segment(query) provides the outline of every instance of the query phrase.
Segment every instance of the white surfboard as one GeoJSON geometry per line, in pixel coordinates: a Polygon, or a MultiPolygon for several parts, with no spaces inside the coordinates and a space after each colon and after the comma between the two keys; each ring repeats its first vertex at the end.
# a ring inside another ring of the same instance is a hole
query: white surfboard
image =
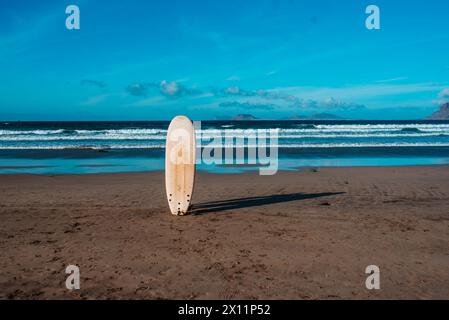
{"type": "Polygon", "coordinates": [[[166,193],[170,210],[173,215],[186,215],[191,204],[194,185],[195,171],[196,148],[195,131],[191,120],[184,116],[177,116],[170,123],[167,134],[166,147],[165,170],[166,193]]]}

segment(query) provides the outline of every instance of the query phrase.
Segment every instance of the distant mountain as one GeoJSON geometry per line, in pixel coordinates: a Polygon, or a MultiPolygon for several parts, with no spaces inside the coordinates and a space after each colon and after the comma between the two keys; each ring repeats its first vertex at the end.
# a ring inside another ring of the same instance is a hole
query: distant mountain
{"type": "Polygon", "coordinates": [[[442,105],[438,111],[434,112],[431,116],[427,117],[428,120],[449,120],[449,102],[447,103],[442,105]]]}
{"type": "Polygon", "coordinates": [[[233,117],[232,120],[237,121],[246,121],[257,120],[259,119],[250,114],[240,114],[238,115],[233,117]]]}
{"type": "Polygon", "coordinates": [[[316,113],[318,114],[314,114],[306,116],[301,116],[299,115],[290,117],[288,120],[344,120],[344,118],[332,114],[326,113],[316,113]]]}

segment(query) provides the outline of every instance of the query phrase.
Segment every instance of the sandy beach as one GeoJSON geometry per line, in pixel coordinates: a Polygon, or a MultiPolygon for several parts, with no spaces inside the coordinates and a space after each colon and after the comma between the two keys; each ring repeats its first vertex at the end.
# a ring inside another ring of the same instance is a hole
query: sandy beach
{"type": "Polygon", "coordinates": [[[416,167],[322,168],[283,172],[273,176],[260,176],[254,173],[220,175],[205,173],[198,173],[194,196],[194,214],[183,217],[170,216],[166,202],[163,172],[127,173],[82,175],[0,175],[0,299],[116,299],[334,299],[449,298],[449,166],[416,166],[416,167]],[[65,287],[65,267],[71,263],[80,267],[82,289],[70,292],[65,287]],[[365,267],[372,264],[380,266],[382,289],[370,291],[365,288],[365,267]]]}

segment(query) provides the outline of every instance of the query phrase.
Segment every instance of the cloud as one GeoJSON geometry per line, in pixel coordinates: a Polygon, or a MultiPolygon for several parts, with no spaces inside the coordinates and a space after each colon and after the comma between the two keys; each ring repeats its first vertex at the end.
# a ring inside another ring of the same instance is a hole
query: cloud
{"type": "Polygon", "coordinates": [[[319,105],[321,107],[333,109],[349,110],[362,109],[366,107],[364,105],[348,102],[343,101],[334,99],[333,97],[330,97],[320,102],[319,105]]]}
{"type": "Polygon", "coordinates": [[[259,109],[268,110],[275,109],[276,105],[272,104],[255,103],[249,102],[227,101],[229,102],[223,102],[219,104],[219,107],[224,108],[241,109],[239,108],[248,109],[259,109]]]}
{"type": "Polygon", "coordinates": [[[81,105],[86,106],[91,106],[99,104],[104,101],[111,96],[108,94],[104,94],[106,95],[100,95],[88,98],[86,101],[81,102],[81,105]]]}
{"type": "MultiPolygon", "coordinates": [[[[160,82],[146,83],[137,83],[129,85],[126,90],[129,94],[138,97],[147,97],[151,90],[156,90],[162,96],[171,100],[174,100],[192,96],[208,98],[215,98],[215,106],[222,108],[279,110],[298,109],[308,110],[313,109],[321,109],[328,110],[332,109],[341,110],[353,110],[365,108],[364,105],[346,101],[335,97],[331,95],[323,95],[318,98],[304,98],[299,94],[295,95],[277,90],[263,90],[265,89],[250,90],[244,89],[238,86],[231,86],[223,88],[212,87],[200,89],[185,86],[177,81],[168,81],[164,80],[160,82]]],[[[151,104],[150,100],[145,102],[147,105],[151,104]]]]}
{"type": "Polygon", "coordinates": [[[240,77],[233,75],[235,76],[231,76],[225,79],[227,81],[240,81],[240,77]]]}
{"type": "Polygon", "coordinates": [[[150,89],[155,89],[162,95],[166,97],[175,99],[187,96],[199,95],[203,92],[195,88],[190,88],[185,86],[177,81],[173,81],[169,82],[164,80],[159,83],[154,82],[152,83],[136,83],[128,85],[126,89],[127,93],[133,96],[140,97],[146,97],[148,94],[150,89]]]}
{"type": "Polygon", "coordinates": [[[445,88],[447,89],[443,89],[439,94],[439,98],[445,99],[449,99],[449,88],[445,88]]]}
{"type": "MultiPolygon", "coordinates": [[[[384,108],[388,98],[391,97],[389,104],[390,107],[398,106],[398,100],[402,104],[407,104],[412,103],[417,106],[430,106],[432,103],[432,95],[436,96],[438,92],[448,87],[447,84],[435,83],[390,84],[385,83],[383,84],[377,84],[359,85],[336,87],[285,87],[276,89],[278,93],[293,95],[304,99],[321,100],[330,97],[340,101],[351,101],[366,105],[372,108],[384,108]],[[417,98],[409,102],[410,97],[406,96],[412,94],[417,98]]],[[[433,103],[438,103],[434,99],[433,103]]]]}
{"type": "Polygon", "coordinates": [[[409,79],[406,77],[396,77],[398,78],[393,78],[389,79],[379,80],[375,81],[375,83],[387,83],[400,81],[409,79]]]}
{"type": "Polygon", "coordinates": [[[258,97],[269,100],[286,100],[292,102],[299,98],[293,96],[285,94],[281,94],[274,91],[264,90],[258,89],[260,90],[246,90],[241,88],[237,86],[232,86],[220,90],[216,90],[217,95],[226,96],[252,97],[258,97]]]}
{"type": "Polygon", "coordinates": [[[233,86],[221,90],[221,92],[225,95],[244,96],[253,96],[256,95],[252,93],[252,92],[244,90],[237,86],[233,86]]]}
{"type": "Polygon", "coordinates": [[[438,105],[442,105],[448,103],[449,103],[449,88],[446,88],[439,92],[438,96],[438,100],[435,100],[434,103],[436,103],[438,105]]]}
{"type": "Polygon", "coordinates": [[[82,81],[81,79],[81,84],[84,85],[88,85],[95,86],[101,88],[103,88],[107,86],[104,82],[95,80],[83,79],[82,81]]]}
{"type": "Polygon", "coordinates": [[[358,110],[366,108],[366,106],[362,104],[357,104],[355,103],[338,100],[332,97],[329,97],[321,100],[305,99],[299,99],[293,103],[289,106],[290,108],[307,110],[308,109],[323,109],[345,111],[358,110]]]}
{"type": "Polygon", "coordinates": [[[133,96],[139,97],[143,97],[147,96],[148,92],[148,84],[140,83],[135,83],[127,86],[125,90],[126,90],[127,93],[133,96]]]}
{"type": "Polygon", "coordinates": [[[243,97],[247,98],[254,97],[262,100],[271,102],[276,101],[282,104],[280,107],[310,109],[314,108],[347,110],[364,108],[366,106],[359,104],[357,104],[336,99],[331,96],[329,96],[323,99],[305,99],[294,95],[268,90],[246,90],[236,86],[232,86],[218,91],[218,95],[225,96],[243,97]]]}
{"type": "Polygon", "coordinates": [[[174,98],[178,98],[182,97],[187,96],[197,95],[203,93],[199,90],[194,88],[189,88],[185,86],[180,83],[174,81],[170,82],[163,80],[159,85],[160,93],[167,97],[174,98]]]}
{"type": "MultiPolygon", "coordinates": [[[[129,85],[126,89],[127,94],[137,97],[148,97],[151,93],[158,94],[168,99],[173,100],[185,98],[192,98],[217,99],[216,104],[227,100],[234,101],[244,100],[263,105],[277,105],[281,108],[295,108],[310,109],[314,108],[348,110],[365,108],[368,103],[371,107],[375,107],[379,97],[397,96],[415,93],[436,93],[444,89],[449,90],[446,85],[438,83],[428,83],[396,84],[387,82],[399,81],[401,78],[381,80],[374,84],[337,87],[284,87],[272,89],[262,89],[248,90],[236,85],[225,87],[206,86],[201,88],[191,87],[180,81],[169,81],[165,80],[158,82],[140,82],[129,85]]],[[[433,102],[437,104],[448,102],[447,91],[441,92],[439,98],[433,102]]],[[[432,103],[431,99],[421,100],[415,103],[420,105],[432,103]]]]}
{"type": "Polygon", "coordinates": [[[170,82],[163,80],[160,85],[160,89],[162,94],[164,95],[173,97],[178,95],[180,92],[180,86],[175,82],[174,81],[170,82]]]}
{"type": "Polygon", "coordinates": [[[296,97],[291,96],[277,93],[273,91],[263,90],[246,90],[241,88],[237,86],[232,86],[219,90],[215,89],[216,95],[227,96],[252,97],[260,97],[269,100],[286,100],[293,101],[296,97]]]}

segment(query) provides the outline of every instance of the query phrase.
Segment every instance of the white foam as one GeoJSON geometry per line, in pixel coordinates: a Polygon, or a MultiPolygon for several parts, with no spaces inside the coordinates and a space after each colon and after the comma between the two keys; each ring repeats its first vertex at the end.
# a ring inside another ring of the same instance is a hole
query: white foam
{"type": "MultiPolygon", "coordinates": [[[[313,128],[271,128],[278,129],[279,147],[284,148],[322,148],[345,147],[373,147],[424,146],[449,146],[449,124],[327,124],[325,125],[317,125],[313,128]]],[[[166,129],[144,128],[136,128],[134,129],[80,130],[57,129],[53,130],[0,130],[0,149],[72,149],[88,147],[102,149],[100,142],[116,149],[147,148],[164,148],[164,142],[167,133],[166,129]]],[[[225,137],[230,137],[238,139],[255,139],[259,129],[213,128],[197,130],[199,140],[203,139],[205,146],[208,140],[215,138],[219,142],[225,137]]],[[[267,132],[266,138],[270,138],[272,133],[267,132]]]]}
{"type": "MultiPolygon", "coordinates": [[[[322,144],[279,144],[266,147],[285,148],[351,148],[374,147],[449,147],[449,143],[336,143],[334,144],[330,143],[322,144]]],[[[97,145],[99,146],[91,145],[87,146],[73,145],[44,145],[22,146],[0,146],[0,150],[63,150],[67,149],[82,150],[91,149],[95,150],[114,149],[164,149],[166,144],[142,145],[111,145],[105,146],[97,145]]],[[[231,144],[219,145],[221,144],[203,144],[202,147],[211,147],[215,148],[222,147],[236,147],[231,144]]],[[[251,144],[253,145],[245,145],[244,148],[256,148],[261,146],[251,144]]]]}

